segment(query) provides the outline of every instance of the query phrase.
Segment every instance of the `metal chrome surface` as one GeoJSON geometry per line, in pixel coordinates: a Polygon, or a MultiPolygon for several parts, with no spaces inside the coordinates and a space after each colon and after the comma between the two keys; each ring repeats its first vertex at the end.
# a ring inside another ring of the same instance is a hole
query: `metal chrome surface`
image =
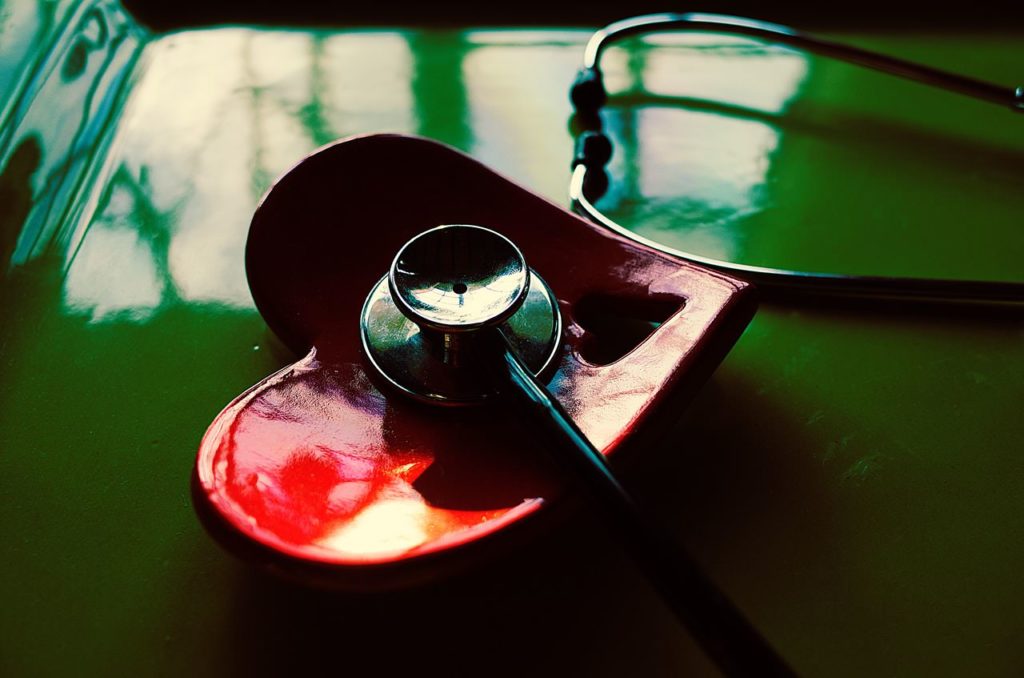
{"type": "Polygon", "coordinates": [[[389,286],[394,300],[401,311],[418,324],[443,332],[468,332],[488,326],[498,325],[514,313],[524,301],[529,288],[530,274],[523,255],[513,243],[496,231],[473,225],[443,225],[425,232],[410,240],[397,254],[389,272],[389,286]]]}
{"type": "Polygon", "coordinates": [[[491,356],[481,329],[500,328],[522,362],[536,375],[541,373],[557,353],[561,328],[560,315],[553,295],[544,281],[528,268],[521,252],[511,241],[493,230],[471,225],[446,225],[424,232],[409,241],[397,254],[388,275],[381,279],[369,294],[361,314],[360,325],[363,347],[370,362],[389,382],[407,394],[420,399],[449,404],[467,404],[483,401],[493,389],[483,362],[491,356]]]}

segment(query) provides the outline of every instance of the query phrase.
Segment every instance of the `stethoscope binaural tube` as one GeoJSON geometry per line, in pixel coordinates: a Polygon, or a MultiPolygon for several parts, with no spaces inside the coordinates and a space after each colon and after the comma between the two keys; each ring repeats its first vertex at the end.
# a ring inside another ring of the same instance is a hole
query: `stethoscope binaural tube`
{"type": "Polygon", "coordinates": [[[587,44],[583,64],[569,93],[580,122],[590,128],[577,139],[569,197],[573,209],[598,224],[671,255],[757,284],[768,299],[821,298],[881,299],[963,304],[1008,305],[1024,303],[1024,283],[1015,282],[849,275],[744,265],[702,256],[669,247],[639,236],[602,213],[593,203],[606,191],[608,179],[604,169],[612,154],[611,142],[601,131],[599,113],[607,99],[600,68],[600,56],[609,45],[627,37],[662,31],[699,30],[745,35],[798,48],[1005,107],[1017,112],[1024,112],[1024,87],[1005,87],[808,35],[784,26],[724,15],[692,13],[688,14],[655,14],[636,17],[614,23],[596,32],[587,44]]]}
{"type": "Polygon", "coordinates": [[[526,369],[511,350],[506,350],[495,370],[498,389],[527,412],[532,420],[543,426],[556,451],[555,458],[567,469],[602,515],[603,523],[619,541],[679,621],[693,636],[697,643],[725,675],[731,678],[748,677],[780,678],[794,676],[794,672],[684,550],[639,509],[630,495],[614,476],[604,457],[588,440],[543,384],[526,369]]]}

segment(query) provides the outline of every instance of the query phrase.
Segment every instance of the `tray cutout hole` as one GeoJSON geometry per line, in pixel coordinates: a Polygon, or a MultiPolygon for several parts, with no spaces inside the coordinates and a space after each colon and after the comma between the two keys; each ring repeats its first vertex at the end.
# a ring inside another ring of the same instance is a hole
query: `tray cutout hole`
{"type": "Polygon", "coordinates": [[[579,349],[581,357],[589,363],[600,366],[611,364],[624,357],[642,343],[666,320],[681,309],[682,305],[676,297],[668,300],[646,299],[641,301],[604,295],[588,295],[573,306],[573,315],[576,321],[585,331],[579,349]]]}

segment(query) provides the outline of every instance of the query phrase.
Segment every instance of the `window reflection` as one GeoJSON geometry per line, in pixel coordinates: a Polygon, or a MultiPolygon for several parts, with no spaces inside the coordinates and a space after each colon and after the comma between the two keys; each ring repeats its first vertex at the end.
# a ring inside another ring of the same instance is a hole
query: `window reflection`
{"type": "Polygon", "coordinates": [[[696,34],[658,35],[609,51],[604,61],[606,84],[622,103],[606,108],[605,123],[616,149],[608,168],[613,180],[609,191],[599,202],[599,207],[645,236],[670,246],[718,258],[736,260],[743,248],[744,231],[739,222],[771,204],[769,169],[782,135],[769,117],[783,112],[798,91],[808,73],[808,62],[802,54],[736,37],[696,34]]]}
{"type": "Polygon", "coordinates": [[[369,31],[365,32],[331,36],[323,42],[324,84],[325,98],[328,102],[327,119],[334,133],[329,141],[337,136],[357,133],[394,131],[412,133],[416,131],[416,117],[410,83],[414,68],[413,59],[407,36],[397,33],[369,31]]]}
{"type": "MultiPolygon", "coordinates": [[[[572,112],[567,94],[568,76],[576,70],[580,57],[580,43],[588,33],[582,32],[544,32],[515,34],[515,44],[479,46],[467,55],[463,69],[475,142],[471,151],[476,158],[508,174],[514,179],[537,190],[556,187],[557,192],[547,196],[563,203],[569,163],[572,157],[572,139],[564,124],[572,112]]],[[[472,43],[492,39],[494,33],[469,34],[467,40],[472,43]]]]}
{"type": "Polygon", "coordinates": [[[615,79],[623,79],[651,94],[671,96],[687,96],[711,99],[768,113],[782,113],[807,74],[808,62],[805,54],[779,46],[765,44],[740,37],[710,33],[652,35],[645,37],[636,51],[643,69],[638,80],[635,73],[608,72],[607,77],[611,87],[619,86],[615,79]]]}
{"type": "Polygon", "coordinates": [[[147,318],[160,304],[162,296],[162,286],[148,246],[130,224],[111,222],[93,224],[90,236],[83,243],[76,257],[76,265],[69,270],[66,282],[64,303],[74,311],[88,314],[93,322],[111,319],[139,321],[147,318]]]}
{"type": "Polygon", "coordinates": [[[65,296],[72,310],[91,313],[94,320],[144,316],[162,305],[182,301],[251,308],[242,255],[251,213],[272,179],[314,148],[341,136],[385,129],[414,133],[415,119],[409,85],[412,62],[408,43],[402,34],[377,32],[341,34],[225,29],[174,34],[148,45],[145,64],[127,107],[117,145],[119,156],[92,224],[68,269],[65,296]]]}

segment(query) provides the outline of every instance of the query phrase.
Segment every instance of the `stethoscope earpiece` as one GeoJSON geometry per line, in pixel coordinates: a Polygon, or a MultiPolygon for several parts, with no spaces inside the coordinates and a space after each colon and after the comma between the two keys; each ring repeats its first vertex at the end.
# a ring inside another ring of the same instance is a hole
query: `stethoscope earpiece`
{"type": "Polygon", "coordinates": [[[601,131],[584,131],[577,139],[574,159],[572,164],[573,170],[577,165],[582,164],[591,169],[604,167],[612,157],[613,149],[610,139],[601,131]]]}
{"type": "Polygon", "coordinates": [[[596,68],[584,67],[579,70],[570,91],[570,98],[577,115],[584,117],[596,116],[599,111],[607,101],[607,93],[604,87],[602,73],[596,68]]]}
{"type": "Polygon", "coordinates": [[[606,193],[610,182],[609,176],[605,168],[613,153],[613,149],[610,139],[601,131],[585,131],[577,137],[572,168],[574,172],[578,166],[584,167],[586,171],[584,175],[582,188],[585,196],[590,202],[596,201],[606,193]]]}

